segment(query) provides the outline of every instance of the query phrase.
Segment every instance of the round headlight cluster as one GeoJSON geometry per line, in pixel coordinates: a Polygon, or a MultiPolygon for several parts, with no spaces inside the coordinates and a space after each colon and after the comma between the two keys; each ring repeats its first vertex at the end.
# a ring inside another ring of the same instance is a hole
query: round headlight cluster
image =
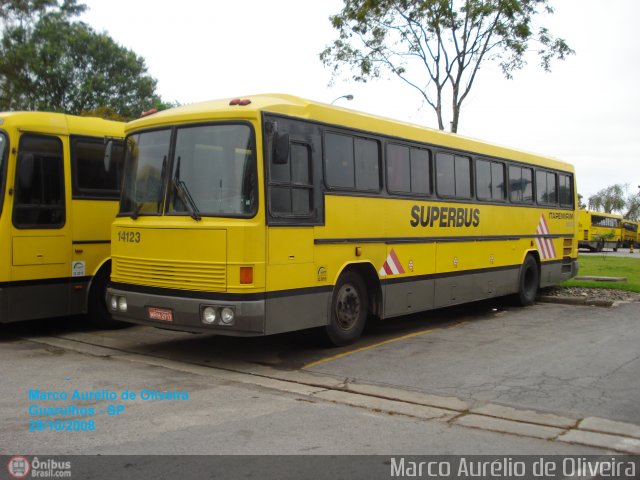
{"type": "Polygon", "coordinates": [[[214,306],[205,306],[201,311],[201,322],[206,325],[218,325],[229,326],[233,324],[235,319],[235,313],[234,309],[230,307],[214,306]]]}
{"type": "Polygon", "coordinates": [[[115,295],[110,298],[110,302],[109,302],[111,310],[115,311],[126,312],[128,308],[126,296],[121,296],[115,295]]]}

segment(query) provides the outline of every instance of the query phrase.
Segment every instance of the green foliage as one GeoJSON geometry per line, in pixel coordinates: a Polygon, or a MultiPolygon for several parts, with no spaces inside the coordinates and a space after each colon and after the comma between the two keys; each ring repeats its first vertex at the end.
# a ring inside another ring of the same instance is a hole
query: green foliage
{"type": "Polygon", "coordinates": [[[21,26],[32,25],[40,18],[44,15],[54,12],[62,15],[67,18],[78,15],[86,10],[86,5],[78,4],[76,0],[64,0],[61,4],[59,0],[0,0],[0,20],[4,26],[11,26],[19,23],[21,26]]]}
{"type": "Polygon", "coordinates": [[[562,286],[572,287],[605,288],[623,290],[636,292],[640,292],[640,253],[637,253],[638,257],[634,258],[613,257],[609,256],[605,258],[599,255],[580,255],[579,260],[579,275],[586,276],[626,277],[628,282],[613,282],[570,280],[563,283],[562,286]]]}
{"type": "Polygon", "coordinates": [[[640,220],[640,195],[629,193],[629,184],[615,184],[602,189],[588,198],[588,206],[589,210],[598,211],[609,213],[619,212],[626,219],[634,221],[640,220]]]}
{"type": "Polygon", "coordinates": [[[11,9],[3,9],[3,18],[8,18],[0,44],[0,110],[33,110],[62,112],[76,114],[108,106],[124,118],[136,118],[144,111],[163,101],[155,92],[157,81],[148,74],[144,59],[118,44],[105,33],[98,33],[82,22],[73,21],[69,18],[83,10],[86,6],[76,4],[76,0],[66,0],[60,5],[54,0],[13,0],[11,9]],[[33,8],[29,17],[28,8],[33,8]]]}
{"type": "Polygon", "coordinates": [[[344,0],[344,7],[340,13],[329,18],[339,37],[320,54],[321,61],[338,75],[343,64],[351,69],[354,80],[363,82],[390,72],[418,91],[424,99],[436,112],[439,128],[444,130],[443,111],[443,96],[447,93],[451,94],[452,115],[451,130],[456,132],[461,108],[483,63],[493,60],[499,64],[504,75],[509,78],[526,64],[525,54],[532,46],[536,48],[541,67],[548,72],[553,58],[563,59],[574,52],[562,39],[554,38],[545,27],[534,28],[533,21],[541,13],[554,13],[547,0],[344,0]]]}

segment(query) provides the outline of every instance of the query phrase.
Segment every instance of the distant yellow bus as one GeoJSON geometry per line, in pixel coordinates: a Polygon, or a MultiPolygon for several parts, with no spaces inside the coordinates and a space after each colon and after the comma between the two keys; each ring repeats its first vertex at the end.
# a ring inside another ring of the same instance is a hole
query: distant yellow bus
{"type": "Polygon", "coordinates": [[[122,170],[124,124],[100,119],[69,116],[63,114],[35,112],[0,112],[0,192],[1,196],[0,235],[2,245],[0,257],[0,323],[89,313],[96,323],[108,323],[110,316],[104,297],[109,274],[110,225],[117,212],[122,170]],[[121,139],[111,146],[111,170],[105,170],[105,139],[121,139]]]}
{"type": "Polygon", "coordinates": [[[449,134],[289,96],[267,95],[200,103],[168,110],[127,124],[125,171],[120,211],[112,229],[113,271],[107,297],[115,319],[172,329],[240,336],[266,335],[321,326],[331,344],[342,345],[357,340],[369,316],[385,318],[515,293],[523,304],[533,304],[539,287],[557,284],[577,273],[576,198],[574,168],[566,163],[449,134]]]}
{"type": "Polygon", "coordinates": [[[621,222],[621,243],[624,248],[628,248],[639,244],[639,231],[639,223],[629,220],[623,219],[621,222]]]}
{"type": "Polygon", "coordinates": [[[584,210],[579,210],[579,240],[578,244],[579,248],[586,249],[599,252],[606,248],[615,251],[622,245],[622,216],[620,215],[584,210]]]}

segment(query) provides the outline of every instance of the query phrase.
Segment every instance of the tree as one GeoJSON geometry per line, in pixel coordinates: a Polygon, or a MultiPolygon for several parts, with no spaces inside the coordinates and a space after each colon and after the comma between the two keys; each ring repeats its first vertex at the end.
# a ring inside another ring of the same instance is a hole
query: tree
{"type": "Polygon", "coordinates": [[[546,27],[533,28],[533,19],[543,13],[554,13],[547,0],[345,0],[345,6],[339,14],[330,17],[333,26],[339,33],[338,38],[319,55],[325,66],[332,66],[335,77],[343,64],[351,68],[354,80],[363,82],[381,76],[383,72],[390,72],[417,91],[436,113],[439,129],[444,130],[443,110],[444,98],[447,93],[451,96],[451,131],[457,132],[462,106],[472,87],[482,65],[490,61],[497,62],[506,78],[510,79],[515,71],[527,64],[525,55],[532,46],[536,47],[541,67],[548,72],[553,58],[563,59],[574,52],[563,39],[553,37],[546,27]]]}
{"type": "MultiPolygon", "coordinates": [[[[78,114],[104,107],[110,108],[125,118],[136,118],[144,111],[163,102],[155,92],[157,81],[148,74],[144,59],[118,44],[105,33],[97,33],[86,24],[69,19],[85,7],[76,5],[75,0],[65,0],[61,6],[51,0],[24,0],[31,4],[45,5],[42,10],[33,11],[31,15],[10,13],[16,10],[2,10],[3,15],[21,19],[5,26],[0,46],[0,110],[44,110],[78,114]]],[[[13,4],[22,4],[17,0],[13,0],[13,4]]]]}
{"type": "Polygon", "coordinates": [[[56,12],[67,17],[78,15],[86,10],[86,5],[78,4],[76,0],[65,0],[61,3],[57,0],[0,0],[0,20],[5,27],[17,24],[24,26],[35,24],[40,17],[51,12],[56,12]]]}
{"type": "Polygon", "coordinates": [[[622,185],[616,184],[602,189],[588,198],[588,206],[590,210],[597,211],[602,211],[606,213],[610,213],[619,212],[626,219],[637,221],[640,219],[640,195],[636,194],[629,194],[629,184],[622,185]]]}

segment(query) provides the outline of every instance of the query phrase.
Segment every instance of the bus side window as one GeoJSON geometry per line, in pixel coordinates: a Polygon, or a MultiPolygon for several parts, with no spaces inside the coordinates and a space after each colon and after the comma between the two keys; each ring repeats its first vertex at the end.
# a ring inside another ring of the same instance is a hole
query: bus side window
{"type": "Polygon", "coordinates": [[[107,198],[118,199],[120,195],[120,189],[124,156],[124,147],[121,141],[111,141],[111,161],[106,165],[104,161],[105,147],[104,139],[80,138],[73,138],[71,148],[73,179],[73,191],[74,197],[105,199],[107,198]]]}
{"type": "Polygon", "coordinates": [[[488,201],[505,201],[505,196],[504,165],[499,162],[495,162],[484,160],[476,160],[476,190],[478,199],[488,201]]]}
{"type": "Polygon", "coordinates": [[[559,187],[558,191],[559,197],[559,202],[561,206],[569,207],[573,207],[573,197],[571,177],[569,175],[561,174],[559,176],[559,187]]]}
{"type": "Polygon", "coordinates": [[[16,169],[15,195],[13,217],[13,223],[18,228],[58,228],[63,226],[65,221],[64,176],[62,144],[59,138],[35,135],[25,135],[20,139],[19,152],[16,169]]]}
{"type": "Polygon", "coordinates": [[[543,205],[552,205],[557,204],[557,197],[556,174],[546,171],[536,170],[536,191],[537,203],[543,205]]]}
{"type": "Polygon", "coordinates": [[[302,143],[291,142],[289,153],[289,161],[285,164],[271,164],[270,205],[271,214],[278,217],[309,216],[313,213],[313,189],[311,171],[311,156],[309,146],[302,143]]]}
{"type": "Polygon", "coordinates": [[[510,201],[518,203],[533,203],[533,191],[532,184],[533,182],[532,169],[518,166],[509,166],[509,175],[510,201]]]}
{"type": "Polygon", "coordinates": [[[379,142],[375,140],[347,135],[331,133],[326,133],[325,138],[325,162],[326,182],[329,187],[361,191],[380,192],[380,149],[379,142]]]}
{"type": "Polygon", "coordinates": [[[444,197],[467,198],[471,198],[471,179],[470,158],[468,157],[455,155],[447,153],[436,153],[437,194],[444,197]]]}
{"type": "Polygon", "coordinates": [[[428,150],[393,144],[387,144],[387,185],[389,192],[394,193],[419,195],[423,196],[431,194],[431,158],[428,150]]]}

